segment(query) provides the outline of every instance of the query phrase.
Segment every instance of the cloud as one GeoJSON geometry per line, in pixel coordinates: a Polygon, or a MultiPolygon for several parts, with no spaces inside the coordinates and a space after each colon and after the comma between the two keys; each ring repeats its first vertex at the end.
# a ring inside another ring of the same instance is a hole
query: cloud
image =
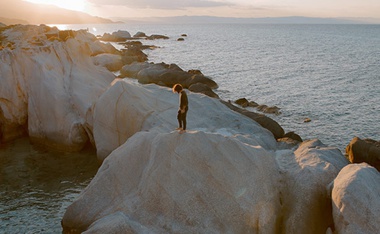
{"type": "Polygon", "coordinates": [[[106,5],[123,6],[131,8],[144,8],[167,9],[173,9],[194,8],[215,7],[235,5],[225,1],[201,0],[174,0],[176,1],[170,0],[86,0],[90,3],[101,5],[106,5]]]}

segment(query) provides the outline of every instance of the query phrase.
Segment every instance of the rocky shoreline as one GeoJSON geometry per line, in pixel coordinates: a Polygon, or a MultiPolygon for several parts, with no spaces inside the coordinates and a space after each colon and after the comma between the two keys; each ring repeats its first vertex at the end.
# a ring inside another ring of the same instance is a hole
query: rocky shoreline
{"type": "MultiPolygon", "coordinates": [[[[347,158],[336,148],[328,147],[316,139],[304,141],[295,133],[286,133],[278,123],[265,115],[249,111],[230,102],[221,100],[214,91],[218,86],[214,81],[197,70],[185,71],[175,64],[149,63],[143,49],[153,48],[143,46],[139,40],[168,39],[160,35],[149,36],[141,32],[132,37],[127,31],[121,31],[97,37],[84,30],[74,31],[62,31],[47,26],[15,25],[0,28],[0,142],[9,141],[25,134],[37,144],[64,151],[78,151],[90,142],[96,148],[98,159],[103,162],[96,176],[73,204],[69,206],[62,220],[62,226],[65,233],[104,233],[108,232],[157,233],[196,232],[205,233],[248,233],[296,233],[300,231],[314,233],[373,233],[380,229],[377,215],[380,210],[379,142],[354,138],[346,150],[347,158]],[[189,90],[191,105],[188,116],[190,130],[182,136],[173,130],[176,125],[177,97],[172,94],[170,88],[174,83],[180,83],[189,90]],[[125,42],[125,49],[119,51],[111,44],[103,41],[125,42]],[[113,72],[120,70],[120,76],[116,77],[113,72]],[[137,78],[138,83],[129,81],[137,78]]],[[[280,113],[278,108],[262,107],[269,112],[280,113]]]]}

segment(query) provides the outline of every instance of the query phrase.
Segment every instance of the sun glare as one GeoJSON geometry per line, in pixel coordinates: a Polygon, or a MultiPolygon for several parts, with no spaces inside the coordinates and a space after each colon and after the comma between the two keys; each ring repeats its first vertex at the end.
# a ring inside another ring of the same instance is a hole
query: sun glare
{"type": "Polygon", "coordinates": [[[53,5],[63,8],[71,10],[80,11],[84,11],[85,9],[86,4],[86,0],[26,0],[26,1],[38,4],[42,4],[53,5]]]}

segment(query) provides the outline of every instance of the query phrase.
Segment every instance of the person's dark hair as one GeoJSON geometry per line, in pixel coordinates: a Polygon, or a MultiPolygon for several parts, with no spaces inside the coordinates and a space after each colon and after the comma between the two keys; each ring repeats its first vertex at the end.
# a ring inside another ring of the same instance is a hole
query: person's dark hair
{"type": "Polygon", "coordinates": [[[177,92],[178,93],[182,91],[183,89],[182,85],[180,84],[176,84],[174,85],[172,90],[174,91],[172,92],[177,92]]]}

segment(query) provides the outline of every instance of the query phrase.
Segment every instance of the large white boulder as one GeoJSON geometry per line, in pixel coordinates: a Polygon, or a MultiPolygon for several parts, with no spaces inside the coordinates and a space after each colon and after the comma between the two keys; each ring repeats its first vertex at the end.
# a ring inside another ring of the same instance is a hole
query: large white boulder
{"type": "Polygon", "coordinates": [[[6,134],[21,126],[27,126],[29,136],[35,141],[56,148],[67,150],[80,150],[87,141],[92,129],[92,108],[94,103],[114,79],[114,75],[105,69],[94,64],[90,56],[92,52],[89,46],[93,42],[93,36],[83,31],[78,31],[75,37],[69,37],[66,41],[54,40],[48,40],[45,35],[46,27],[38,26],[16,26],[2,33],[6,39],[15,43],[14,49],[4,49],[0,51],[0,122],[2,126],[4,139],[13,137],[6,134]],[[34,37],[36,41],[29,41],[34,37]]]}
{"type": "MultiPolygon", "coordinates": [[[[230,137],[197,131],[191,131],[181,135],[175,131],[170,133],[140,132],[129,138],[127,142],[113,152],[103,163],[97,174],[89,185],[74,203],[69,206],[62,220],[64,231],[84,231],[92,225],[90,230],[107,230],[107,226],[113,230],[115,226],[121,233],[138,228],[147,229],[152,233],[275,233],[280,231],[280,209],[279,176],[273,151],[268,151],[259,146],[253,146],[243,143],[234,137],[230,137]],[[109,217],[119,217],[112,221],[109,217]]],[[[88,233],[101,233],[96,231],[88,233]]]]}
{"type": "Polygon", "coordinates": [[[138,233],[142,234],[147,233],[153,233],[149,229],[143,226],[139,223],[133,220],[122,212],[120,211],[102,218],[93,223],[83,234],[89,234],[100,233],[98,234],[106,233],[111,234],[111,233],[115,234],[126,233],[138,233]]]}
{"type": "Polygon", "coordinates": [[[121,55],[105,53],[101,54],[100,54],[93,57],[93,61],[95,65],[102,66],[106,68],[111,71],[116,71],[120,70],[123,66],[122,58],[121,55]]]}
{"type": "Polygon", "coordinates": [[[342,169],[341,171],[334,181],[332,192],[333,215],[335,226],[337,233],[357,233],[366,234],[379,233],[380,227],[380,173],[373,167],[365,163],[359,164],[351,164],[342,169]]]}
{"type": "MultiPolygon", "coordinates": [[[[129,80],[118,80],[100,97],[96,104],[94,112],[94,125],[93,132],[97,150],[98,157],[101,161],[106,157],[114,150],[124,143],[130,137],[140,131],[170,132],[178,127],[177,114],[179,103],[178,99],[178,94],[172,92],[170,88],[165,88],[154,85],[144,85],[138,84],[129,80]]],[[[218,100],[206,96],[201,94],[197,94],[187,91],[189,100],[189,109],[187,117],[188,129],[193,130],[199,130],[216,133],[215,132],[229,136],[236,136],[242,141],[254,145],[262,146],[267,149],[275,149],[277,145],[276,141],[271,133],[252,120],[229,109],[218,100]]]]}
{"type": "Polygon", "coordinates": [[[283,233],[325,233],[328,228],[334,225],[331,214],[331,201],[330,194],[327,189],[328,185],[332,182],[342,168],[348,164],[348,161],[337,148],[326,146],[316,139],[303,142],[295,152],[282,150],[276,152],[276,157],[281,177],[280,189],[282,194],[283,214],[283,225],[282,227],[283,233]]]}

